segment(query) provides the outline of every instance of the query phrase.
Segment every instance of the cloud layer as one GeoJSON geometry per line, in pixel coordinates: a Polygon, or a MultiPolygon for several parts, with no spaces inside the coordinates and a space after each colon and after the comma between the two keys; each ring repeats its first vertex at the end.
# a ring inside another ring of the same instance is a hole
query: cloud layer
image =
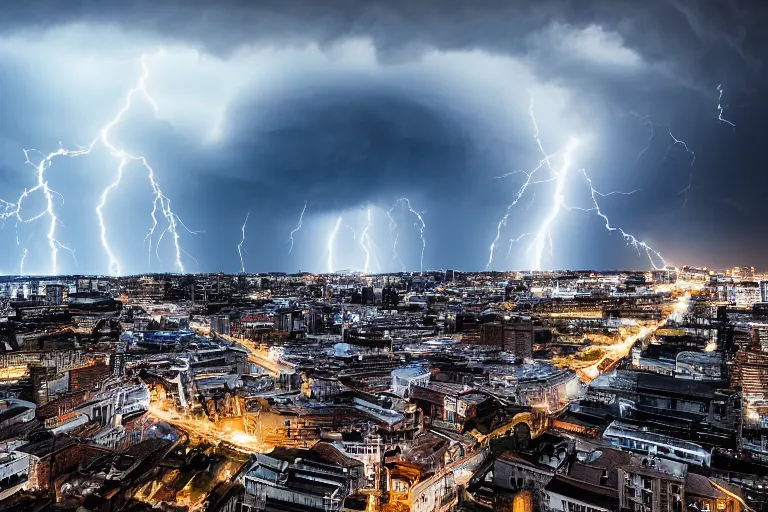
{"type": "MultiPolygon", "coordinates": [[[[539,1],[534,7],[507,2],[285,2],[268,7],[236,2],[127,2],[117,7],[99,2],[37,2],[9,6],[0,24],[6,36],[0,38],[0,122],[2,199],[13,200],[34,182],[34,169],[24,165],[22,148],[54,149],[88,143],[116,111],[141,72],[139,56],[146,52],[150,73],[146,86],[159,109],[138,100],[114,134],[125,149],[148,157],[177,213],[198,235],[180,232],[188,270],[239,270],[237,245],[245,212],[250,209],[247,270],[326,270],[328,232],[342,215],[351,237],[338,239],[341,267],[360,268],[365,255],[357,234],[366,228],[365,206],[375,205],[373,237],[381,270],[400,268],[392,258],[393,233],[386,212],[399,197],[411,197],[427,223],[426,267],[482,268],[498,222],[519,186],[521,174],[500,181],[494,177],[535,167],[541,156],[532,137],[527,111],[532,98],[544,149],[554,154],[575,134],[582,140],[577,157],[601,191],[644,189],[636,195],[604,198],[612,220],[649,240],[675,263],[711,263],[713,246],[703,240],[681,248],[680,234],[709,227],[743,247],[748,245],[750,208],[725,208],[714,220],[708,207],[711,188],[728,180],[723,164],[738,165],[750,179],[760,180],[756,166],[741,150],[763,126],[762,117],[729,106],[757,101],[763,79],[759,30],[766,9],[704,2],[588,2],[539,1]],[[724,83],[726,115],[738,115],[739,139],[716,118],[718,83],[724,83]],[[308,215],[289,258],[285,242],[305,201],[308,215]],[[672,143],[670,131],[698,154],[688,191],[690,154],[672,143]]],[[[84,158],[54,161],[48,173],[51,187],[64,196],[57,237],[77,250],[78,262],[63,263],[62,272],[106,272],[109,265],[99,241],[93,212],[100,194],[114,178],[117,162],[102,151],[84,158]]],[[[174,270],[172,250],[166,238],[156,256],[143,242],[151,222],[152,194],[141,170],[132,165],[105,212],[111,245],[121,254],[123,272],[174,270]]],[[[648,266],[588,212],[572,212],[559,219],[548,267],[648,266]]],[[[50,271],[43,224],[18,225],[7,218],[2,236],[9,248],[0,270],[14,273],[26,248],[26,272],[50,271]]],[[[503,244],[536,227],[552,193],[544,184],[515,210],[503,230],[503,244]]],[[[400,247],[409,268],[418,267],[419,233],[412,215],[401,212],[400,247]]],[[[496,268],[525,267],[532,261],[524,243],[497,260],[496,268]]],[[[588,208],[590,190],[575,176],[568,180],[568,204],[588,208]]],[[[724,265],[760,254],[759,244],[721,258],[724,265]]],[[[43,206],[38,196],[29,199],[30,212],[43,206]]]]}

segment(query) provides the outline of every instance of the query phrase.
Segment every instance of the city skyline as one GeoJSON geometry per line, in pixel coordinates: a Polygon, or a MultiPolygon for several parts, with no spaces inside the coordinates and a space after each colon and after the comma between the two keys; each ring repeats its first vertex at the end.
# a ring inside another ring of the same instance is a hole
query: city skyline
{"type": "Polygon", "coordinates": [[[138,0],[119,8],[104,6],[60,10],[51,5],[34,25],[27,6],[9,8],[0,42],[0,69],[3,73],[0,176],[3,221],[0,274],[132,274],[151,272],[351,271],[386,272],[452,268],[471,270],[584,268],[607,269],[693,265],[722,268],[751,263],[764,268],[767,242],[759,237],[763,175],[756,141],[765,128],[761,44],[754,31],[766,13],[730,8],[716,16],[710,9],[657,1],[639,9],[626,2],[593,2],[589,16],[554,0],[527,11],[493,0],[475,5],[466,18],[425,1],[406,17],[395,3],[357,5],[336,1],[323,8],[324,23],[315,23],[313,6],[301,2],[268,8],[237,3],[167,3],[157,8],[138,0]]]}

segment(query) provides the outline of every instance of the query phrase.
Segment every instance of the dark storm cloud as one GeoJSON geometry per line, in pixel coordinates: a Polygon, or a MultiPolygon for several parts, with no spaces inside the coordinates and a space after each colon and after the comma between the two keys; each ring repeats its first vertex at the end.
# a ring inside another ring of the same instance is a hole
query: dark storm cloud
{"type": "MultiPolygon", "coordinates": [[[[676,215],[674,225],[686,230],[705,212],[708,226],[722,234],[740,217],[756,218],[753,206],[711,199],[714,191],[727,188],[734,168],[755,176],[752,143],[765,124],[740,118],[738,143],[727,126],[717,124],[715,85],[723,82],[727,96],[748,104],[761,93],[768,7],[762,2],[595,0],[512,1],[508,0],[350,0],[251,2],[182,0],[166,1],[33,0],[2,5],[0,31],[38,40],[47,29],[81,22],[83,31],[112,27],[142,49],[175,40],[239,62],[238,46],[308,48],[315,44],[330,54],[336,45],[355,38],[370,39],[380,66],[347,72],[324,60],[325,72],[286,73],[295,94],[274,95],[266,86],[250,94],[247,84],[225,103],[227,133],[219,143],[204,147],[174,124],[135,121],[132,145],[150,156],[187,222],[208,233],[195,238],[202,269],[237,270],[236,253],[209,249],[235,246],[245,210],[252,206],[253,235],[260,224],[266,226],[260,256],[248,268],[286,269],[284,241],[304,200],[310,203],[308,215],[358,206],[370,201],[384,206],[400,195],[418,194],[427,199],[416,207],[429,211],[427,266],[482,267],[494,227],[515,189],[512,181],[496,181],[491,178],[535,163],[530,141],[525,111],[492,107],[477,113],[477,91],[457,83],[479,72],[478,60],[467,59],[464,68],[449,69],[451,63],[412,72],[430,76],[397,88],[403,74],[381,72],[398,64],[423,62],[431,50],[472,51],[504,56],[535,73],[534,85],[560,86],[575,94],[553,111],[563,115],[577,113],[582,130],[600,132],[593,152],[605,154],[590,172],[601,190],[644,188],[642,195],[605,201],[615,224],[653,234],[656,228],[670,233],[660,246],[674,247],[680,232],[671,232],[668,212],[681,208],[680,190],[688,184],[688,156],[677,147],[669,153],[667,132],[660,125],[645,157],[634,163],[636,153],[647,143],[646,115],[656,124],[674,123],[675,132],[697,152],[693,186],[685,211],[676,215]],[[423,97],[453,88],[445,99],[428,102],[423,97]],[[505,123],[518,125],[504,133],[493,130],[505,123]],[[712,203],[727,205],[727,213],[711,208],[712,203]],[[619,118],[638,111],[628,124],[619,118]]],[[[46,103],[32,116],[13,99],[24,95],[26,84],[20,85],[6,67],[0,80],[0,133],[26,145],[33,135],[55,141],[63,134],[47,135],[66,121],[82,122],[79,112],[53,113],[46,103]]],[[[598,247],[588,243],[581,229],[570,230],[581,238],[566,256],[587,266],[613,266],[625,255],[615,237],[608,238],[599,218],[584,215],[578,218],[606,242],[598,247]]],[[[483,77],[502,86],[482,93],[527,103],[525,81],[513,75],[483,77]]],[[[558,145],[573,127],[558,119],[542,126],[558,145]]],[[[97,246],[89,268],[103,269],[103,254],[97,246]]],[[[501,244],[528,228],[512,223],[501,244]]],[[[706,250],[707,230],[698,227],[696,244],[706,250]]],[[[256,68],[254,84],[271,79],[268,72],[256,68]]],[[[48,83],[40,79],[30,90],[42,95],[48,83]]],[[[0,183],[16,190],[27,183],[5,181],[0,173],[0,183]]],[[[761,189],[760,177],[752,177],[755,192],[761,189]]],[[[102,118],[101,105],[87,114],[102,118]]],[[[550,106],[538,104],[537,116],[550,106]]]]}
{"type": "Polygon", "coordinates": [[[406,97],[385,92],[347,90],[343,89],[304,97],[293,97],[273,102],[263,111],[241,110],[235,113],[232,121],[237,127],[226,142],[225,151],[234,160],[231,167],[237,175],[253,161],[252,179],[264,190],[266,196],[275,198],[275,208],[294,208],[294,204],[284,202],[283,191],[289,186],[319,209],[338,209],[356,205],[363,201],[389,200],[406,190],[430,189],[435,193],[440,193],[466,177],[471,146],[466,129],[457,121],[439,110],[422,105],[406,97]]]}
{"type": "Polygon", "coordinates": [[[155,38],[178,40],[226,57],[242,45],[300,47],[317,43],[322,49],[349,38],[370,38],[380,62],[387,64],[413,61],[429,50],[482,50],[522,59],[545,81],[579,88],[587,101],[572,105],[587,115],[596,103],[618,116],[634,111],[654,115],[654,121],[661,124],[672,122],[665,107],[654,113],[647,107],[661,91],[680,86],[697,91],[702,98],[712,102],[717,98],[716,85],[724,83],[728,97],[739,97],[742,105],[761,92],[765,83],[762,60],[768,49],[764,27],[768,25],[768,2],[754,2],[694,0],[544,0],[535,2],[503,0],[367,0],[294,0],[276,2],[221,0],[216,2],[205,0],[128,0],[119,2],[34,0],[5,6],[0,19],[0,28],[26,31],[79,22],[114,25],[155,38]],[[636,56],[605,54],[602,40],[636,56]],[[637,67],[628,66],[613,59],[638,58],[637,67]]]}
{"type": "Polygon", "coordinates": [[[42,28],[76,22],[107,23],[199,44],[216,53],[225,53],[241,44],[266,42],[273,45],[316,43],[323,45],[351,37],[371,37],[383,61],[408,59],[429,46],[444,50],[478,49],[513,54],[528,51],[526,36],[555,23],[568,24],[581,28],[596,24],[621,35],[629,46],[651,61],[675,64],[677,72],[717,80],[745,65],[756,73],[760,73],[765,46],[765,27],[768,20],[768,9],[764,2],[659,0],[638,2],[634,0],[548,0],[535,2],[502,0],[436,0],[422,1],[400,0],[348,0],[260,2],[191,0],[175,1],[130,0],[117,2],[103,2],[98,0],[60,1],[32,0],[4,5],[0,25],[4,30],[42,28]]]}

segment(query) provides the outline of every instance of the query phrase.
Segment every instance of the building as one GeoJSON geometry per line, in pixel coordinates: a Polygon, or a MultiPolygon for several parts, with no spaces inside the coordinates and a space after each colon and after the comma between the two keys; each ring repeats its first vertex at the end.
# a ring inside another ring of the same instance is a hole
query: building
{"type": "Polygon", "coordinates": [[[56,284],[49,284],[45,286],[46,296],[46,305],[53,306],[58,306],[63,304],[66,298],[67,290],[64,285],[56,284]]]}
{"type": "Polygon", "coordinates": [[[375,302],[375,295],[373,287],[362,287],[361,292],[361,301],[363,305],[373,305],[375,302]]]}
{"type": "Polygon", "coordinates": [[[432,425],[463,432],[470,422],[475,423],[481,422],[495,414],[495,401],[488,395],[475,392],[470,388],[464,385],[440,382],[430,382],[423,386],[413,386],[411,394],[411,401],[421,409],[432,425]]]}
{"type": "Polygon", "coordinates": [[[424,386],[428,385],[431,376],[431,372],[420,367],[408,367],[406,368],[400,368],[392,371],[392,391],[397,395],[401,397],[409,397],[414,386],[424,386]]]}
{"type": "Polygon", "coordinates": [[[684,491],[687,472],[687,464],[651,457],[632,456],[629,463],[618,468],[619,492],[620,506],[622,510],[642,510],[652,512],[677,512],[684,509],[684,491]]]}
{"type": "Polygon", "coordinates": [[[760,287],[760,301],[763,302],[768,302],[768,281],[760,281],[759,285],[760,287]]]}
{"type": "Polygon", "coordinates": [[[723,358],[721,353],[715,352],[694,352],[684,351],[677,354],[675,362],[675,376],[678,378],[685,378],[697,380],[711,380],[718,381],[722,379],[723,358]]]}
{"type": "Polygon", "coordinates": [[[516,404],[526,406],[543,405],[549,410],[557,410],[577,396],[580,386],[580,382],[576,373],[569,369],[561,369],[549,364],[537,363],[513,366],[509,365],[488,368],[490,386],[494,391],[503,395],[516,404]]]}
{"type": "Polygon", "coordinates": [[[365,484],[365,473],[363,463],[344,455],[331,444],[320,442],[310,450],[277,448],[268,454],[255,454],[255,462],[243,477],[245,492],[242,511],[247,512],[264,510],[275,511],[291,511],[299,509],[309,511],[340,511],[346,497],[359,491],[365,484]]]}
{"type": "Polygon", "coordinates": [[[737,307],[742,308],[751,308],[754,304],[762,301],[760,283],[753,281],[742,281],[734,285],[734,301],[737,307]]]}
{"type": "Polygon", "coordinates": [[[724,389],[723,381],[709,380],[694,380],[690,378],[679,378],[637,371],[618,370],[608,374],[603,374],[590,383],[586,398],[579,403],[582,410],[600,410],[600,414],[611,414],[615,418],[646,426],[650,430],[673,431],[680,440],[710,443],[727,447],[732,441],[739,420],[738,397],[736,393],[724,389]]]}
{"type": "Polygon", "coordinates": [[[219,315],[210,318],[210,324],[211,332],[214,333],[223,334],[228,336],[231,335],[230,319],[229,315],[219,315]]]}
{"type": "Polygon", "coordinates": [[[480,329],[480,344],[486,346],[498,347],[507,352],[514,354],[517,359],[532,359],[535,334],[537,330],[532,319],[528,318],[512,317],[512,318],[481,324],[480,329]]]}

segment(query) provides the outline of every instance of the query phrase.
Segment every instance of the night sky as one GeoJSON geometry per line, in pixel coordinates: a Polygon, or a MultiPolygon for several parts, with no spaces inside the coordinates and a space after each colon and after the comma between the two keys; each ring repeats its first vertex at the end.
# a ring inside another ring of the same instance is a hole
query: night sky
{"type": "Polygon", "coordinates": [[[399,198],[406,197],[425,222],[423,269],[484,270],[489,264],[489,248],[500,230],[490,269],[588,269],[649,268],[653,265],[768,266],[766,207],[768,168],[764,162],[768,105],[764,56],[768,48],[768,2],[589,0],[518,2],[510,0],[404,0],[252,2],[43,0],[4,4],[0,17],[0,199],[5,218],[0,237],[0,274],[34,273],[134,273],[181,270],[176,261],[173,231],[160,206],[171,204],[183,271],[242,271],[238,248],[247,214],[243,258],[246,272],[360,270],[378,271],[421,270],[420,220],[399,198]],[[88,146],[117,114],[142,75],[142,53],[149,72],[144,88],[157,107],[139,93],[108,137],[117,154],[98,141],[87,156],[54,156],[43,172],[57,221],[47,213],[46,186],[20,196],[38,184],[38,163],[51,152],[88,146]],[[114,189],[122,152],[146,158],[164,195],[156,214],[158,225],[150,237],[154,192],[141,161],[128,160],[114,189]],[[499,224],[530,172],[543,161],[528,111],[531,107],[546,160],[503,223],[499,224]],[[664,259],[635,248],[596,213],[587,175],[601,211],[613,226],[645,242],[664,259]],[[96,210],[106,189],[103,241],[96,210]],[[306,202],[302,226],[288,242],[306,202]],[[329,235],[338,227],[329,259],[329,235]],[[54,269],[51,246],[59,248],[54,269]]]}

